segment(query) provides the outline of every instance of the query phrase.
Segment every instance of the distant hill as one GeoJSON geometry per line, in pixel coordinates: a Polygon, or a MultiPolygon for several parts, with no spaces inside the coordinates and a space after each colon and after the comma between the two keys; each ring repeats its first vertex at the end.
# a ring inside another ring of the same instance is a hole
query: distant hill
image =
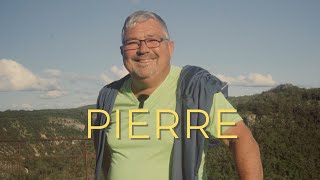
{"type": "MultiPolygon", "coordinates": [[[[276,87],[270,90],[257,95],[237,97],[230,98],[230,102],[236,107],[238,111],[247,121],[247,123],[260,146],[261,153],[264,169],[265,179],[318,179],[320,176],[320,160],[320,140],[320,88],[305,89],[289,84],[284,84],[276,87]]],[[[213,171],[218,173],[220,169],[213,171]]]]}
{"type": "MultiPolygon", "coordinates": [[[[318,179],[320,175],[319,171],[320,167],[320,147],[319,143],[320,137],[320,88],[306,89],[288,84],[283,84],[263,93],[250,96],[230,97],[230,101],[245,120],[248,126],[251,130],[260,146],[262,159],[264,168],[265,179],[318,179]]],[[[87,109],[95,108],[95,104],[71,109],[58,109],[26,111],[9,111],[0,112],[0,140],[17,140],[40,139],[63,138],[86,138],[87,109]]],[[[235,168],[229,151],[221,145],[217,147],[209,149],[207,171],[210,177],[215,177],[215,179],[233,179],[236,177],[235,168]]],[[[31,153],[36,153],[36,150],[30,150],[31,153]]]]}
{"type": "Polygon", "coordinates": [[[84,128],[87,121],[87,114],[86,109],[80,108],[75,108],[73,109],[55,109],[26,111],[22,110],[18,111],[14,111],[8,110],[0,113],[0,140],[21,140],[28,139],[51,138],[74,137],[85,137],[84,128]]]}

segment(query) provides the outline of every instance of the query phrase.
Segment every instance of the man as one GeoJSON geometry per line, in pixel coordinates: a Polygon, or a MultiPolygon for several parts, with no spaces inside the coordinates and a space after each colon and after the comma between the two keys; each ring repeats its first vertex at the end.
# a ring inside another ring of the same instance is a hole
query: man
{"type": "MultiPolygon", "coordinates": [[[[171,65],[170,61],[174,50],[174,42],[170,40],[169,34],[165,23],[158,15],[152,12],[144,11],[136,11],[126,19],[122,32],[122,45],[120,48],[123,58],[123,62],[130,75],[124,81],[117,93],[113,106],[111,116],[111,122],[107,129],[107,150],[104,151],[103,171],[107,179],[116,180],[125,180],[129,179],[140,180],[159,180],[172,179],[171,173],[173,145],[175,139],[171,131],[161,131],[161,138],[158,138],[156,133],[157,123],[156,119],[157,117],[156,110],[163,109],[175,110],[177,102],[176,101],[178,81],[182,68],[171,65]],[[147,111],[134,114],[131,120],[129,110],[141,108],[147,111]],[[116,118],[120,115],[120,123],[118,126],[116,118]],[[129,128],[133,121],[137,126],[129,128]],[[118,139],[117,132],[119,128],[121,132],[118,139]],[[116,110],[120,110],[118,115],[116,110]]],[[[223,139],[224,143],[229,147],[233,153],[239,175],[241,179],[263,179],[262,167],[260,157],[259,148],[256,142],[238,114],[228,114],[223,116],[223,121],[231,122],[235,122],[236,126],[223,126],[222,131],[224,135],[237,135],[238,139],[223,139]]],[[[206,127],[206,131],[212,136],[218,137],[218,133],[216,123],[218,119],[216,114],[219,109],[234,109],[221,93],[215,93],[212,100],[212,105],[210,108],[210,124],[206,127]]],[[[205,171],[205,154],[207,147],[204,147],[201,163],[195,177],[200,180],[207,179],[205,171]]],[[[172,114],[168,113],[166,114],[161,114],[161,126],[169,126],[175,123],[175,118],[172,114]]],[[[107,98],[99,96],[98,103],[102,99],[107,98]]],[[[96,144],[96,149],[100,148],[96,144]]]]}

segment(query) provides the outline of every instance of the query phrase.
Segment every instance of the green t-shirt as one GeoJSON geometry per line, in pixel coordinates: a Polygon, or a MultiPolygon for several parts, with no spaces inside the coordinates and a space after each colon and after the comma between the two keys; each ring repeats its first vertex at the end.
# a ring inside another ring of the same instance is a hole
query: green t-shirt
{"type": "MultiPolygon", "coordinates": [[[[166,78],[161,84],[149,97],[144,103],[143,109],[148,110],[148,113],[133,113],[133,123],[143,122],[147,125],[134,125],[132,129],[133,136],[144,135],[149,137],[142,139],[137,139],[129,138],[129,110],[135,109],[139,109],[139,101],[134,95],[131,90],[131,79],[127,80],[122,87],[117,95],[111,116],[110,124],[107,129],[108,143],[111,148],[112,157],[111,166],[108,179],[113,180],[125,180],[129,179],[136,180],[163,180],[170,179],[170,161],[174,138],[173,134],[168,130],[160,130],[161,139],[157,139],[156,128],[156,110],[175,110],[176,104],[176,92],[178,80],[182,67],[171,66],[170,72],[166,78]],[[116,139],[116,110],[120,110],[120,138],[116,139]]],[[[217,120],[215,113],[217,109],[234,109],[221,93],[214,94],[212,109],[209,116],[210,120],[206,130],[209,136],[217,137],[217,129],[215,125],[217,120]]],[[[174,124],[174,115],[168,113],[166,114],[161,114],[161,126],[169,126],[174,124]]],[[[243,119],[236,113],[224,114],[222,117],[222,122],[237,122],[243,119]]],[[[199,180],[207,179],[205,171],[205,157],[207,150],[205,146],[199,171],[199,180]]],[[[222,132],[228,128],[231,126],[222,126],[222,132]]]]}

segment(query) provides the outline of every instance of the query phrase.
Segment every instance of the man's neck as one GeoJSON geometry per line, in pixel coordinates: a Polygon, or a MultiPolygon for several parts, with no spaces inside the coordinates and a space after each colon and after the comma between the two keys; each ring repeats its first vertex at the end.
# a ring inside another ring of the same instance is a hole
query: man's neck
{"type": "Polygon", "coordinates": [[[143,94],[143,95],[147,95],[150,96],[157,88],[166,78],[168,75],[170,71],[170,68],[169,70],[161,75],[155,77],[155,76],[145,79],[139,79],[132,77],[132,83],[131,87],[132,91],[136,97],[138,97],[143,94]],[[162,78],[159,78],[160,77],[162,78]]]}

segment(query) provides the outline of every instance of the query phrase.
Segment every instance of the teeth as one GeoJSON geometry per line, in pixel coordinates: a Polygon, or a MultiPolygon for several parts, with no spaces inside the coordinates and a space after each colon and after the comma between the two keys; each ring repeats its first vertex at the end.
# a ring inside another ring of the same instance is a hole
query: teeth
{"type": "Polygon", "coordinates": [[[151,60],[142,59],[144,60],[138,60],[138,62],[147,62],[151,60]]]}

